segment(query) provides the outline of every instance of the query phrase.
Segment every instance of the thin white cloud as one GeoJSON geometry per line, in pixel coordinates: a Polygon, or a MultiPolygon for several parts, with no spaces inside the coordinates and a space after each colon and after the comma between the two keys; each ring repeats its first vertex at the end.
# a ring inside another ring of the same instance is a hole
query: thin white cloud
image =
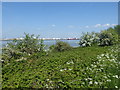
{"type": "Polygon", "coordinates": [[[53,24],[50,26],[54,27],[57,25],[53,24]]]}
{"type": "Polygon", "coordinates": [[[69,25],[66,27],[71,28],[76,28],[80,29],[85,28],[106,28],[116,26],[118,24],[111,24],[108,23],[104,24],[100,24],[90,25],[92,26],[88,25],[82,27],[80,26],[77,27],[73,25],[69,25]]]}
{"type": "Polygon", "coordinates": [[[111,26],[116,26],[118,24],[111,24],[111,26]]]}
{"type": "Polygon", "coordinates": [[[112,25],[108,24],[104,24],[103,27],[110,27],[112,25]]]}
{"type": "Polygon", "coordinates": [[[90,26],[85,26],[85,28],[90,28],[90,26]]]}
{"type": "Polygon", "coordinates": [[[47,26],[50,28],[53,28],[57,26],[55,24],[51,24],[47,26]]]}
{"type": "Polygon", "coordinates": [[[95,28],[102,27],[102,25],[101,24],[97,24],[94,26],[95,28]]]}
{"type": "Polygon", "coordinates": [[[110,27],[118,25],[116,24],[112,24],[106,23],[108,24],[98,24],[94,25],[95,28],[106,27],[110,27]]]}

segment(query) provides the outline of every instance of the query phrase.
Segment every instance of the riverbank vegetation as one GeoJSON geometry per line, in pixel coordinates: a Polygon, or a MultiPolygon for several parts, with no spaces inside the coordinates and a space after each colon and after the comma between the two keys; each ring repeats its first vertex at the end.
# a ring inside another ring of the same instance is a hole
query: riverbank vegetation
{"type": "Polygon", "coordinates": [[[34,38],[34,35],[25,34],[25,36],[23,40],[19,41],[12,41],[14,42],[8,44],[4,49],[3,47],[2,60],[2,74],[3,82],[2,84],[3,88],[24,88],[22,87],[31,88],[118,88],[120,87],[119,82],[120,77],[119,76],[120,72],[119,71],[119,67],[120,63],[118,55],[119,51],[119,39],[118,37],[120,28],[119,24],[113,28],[110,28],[106,30],[104,30],[99,33],[91,32],[93,33],[85,33],[81,36],[79,44],[81,46],[75,48],[71,47],[68,43],[60,41],[56,42],[56,44],[49,47],[49,50],[46,51],[44,48],[43,40],[39,41],[37,38],[39,37],[34,38]]]}

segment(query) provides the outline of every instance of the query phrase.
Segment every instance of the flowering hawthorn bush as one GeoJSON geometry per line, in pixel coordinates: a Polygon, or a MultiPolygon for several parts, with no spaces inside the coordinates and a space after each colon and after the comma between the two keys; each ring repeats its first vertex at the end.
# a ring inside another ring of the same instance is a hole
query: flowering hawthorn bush
{"type": "Polygon", "coordinates": [[[35,39],[34,35],[25,34],[25,36],[23,40],[13,40],[12,42],[8,43],[7,43],[6,47],[3,47],[2,50],[2,59],[8,61],[10,61],[12,59],[18,59],[32,56],[33,54],[38,53],[44,51],[43,47],[44,48],[43,40],[39,40],[38,35],[35,39]]]}
{"type": "Polygon", "coordinates": [[[113,45],[113,38],[111,33],[108,33],[104,31],[103,31],[98,35],[99,39],[98,44],[100,46],[108,46],[113,45]]]}
{"type": "Polygon", "coordinates": [[[97,35],[97,33],[91,32],[93,33],[88,33],[87,31],[86,35],[84,32],[83,34],[80,38],[80,40],[79,45],[84,47],[87,46],[91,46],[98,42],[99,38],[97,35]]]}

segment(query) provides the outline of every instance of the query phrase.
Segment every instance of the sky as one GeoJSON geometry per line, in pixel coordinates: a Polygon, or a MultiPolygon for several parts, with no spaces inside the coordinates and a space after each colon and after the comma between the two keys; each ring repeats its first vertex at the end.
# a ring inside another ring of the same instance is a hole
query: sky
{"type": "Polygon", "coordinates": [[[24,36],[24,32],[27,33],[31,34],[40,35],[41,38],[78,38],[81,36],[82,32],[91,32],[93,31],[98,32],[102,30],[106,29],[110,27],[113,27],[118,24],[118,3],[116,2],[3,2],[2,5],[2,38],[16,38],[24,36]]]}

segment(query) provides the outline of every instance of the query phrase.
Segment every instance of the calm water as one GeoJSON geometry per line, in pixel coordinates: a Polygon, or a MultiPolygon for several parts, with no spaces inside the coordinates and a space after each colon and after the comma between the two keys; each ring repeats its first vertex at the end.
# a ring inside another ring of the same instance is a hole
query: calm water
{"type": "MultiPolygon", "coordinates": [[[[78,42],[79,44],[79,40],[59,40],[62,41],[69,43],[72,47],[78,47],[79,46],[78,42]]],[[[56,43],[56,40],[44,40],[44,44],[46,45],[46,49],[47,48],[52,45],[56,43]]],[[[2,41],[2,45],[4,48],[4,44],[5,46],[8,42],[12,42],[10,41],[2,41]]],[[[0,47],[1,49],[1,45],[0,47]]],[[[1,42],[0,41],[0,43],[1,43],[1,42]]]]}

